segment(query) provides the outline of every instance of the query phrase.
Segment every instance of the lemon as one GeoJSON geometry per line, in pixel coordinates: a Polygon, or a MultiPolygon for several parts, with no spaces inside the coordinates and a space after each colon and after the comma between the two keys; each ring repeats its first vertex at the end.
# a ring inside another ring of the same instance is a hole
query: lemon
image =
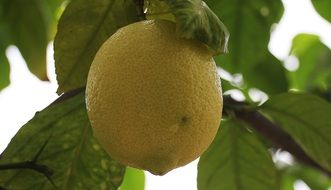
{"type": "Polygon", "coordinates": [[[86,91],[86,101],[89,118],[95,135],[103,147],[113,159],[123,164],[140,169],[147,170],[156,175],[162,175],[175,168],[183,166],[199,157],[207,148],[214,138],[220,124],[223,104],[220,80],[217,74],[216,66],[211,54],[205,45],[197,41],[179,38],[175,34],[176,27],[173,22],[161,20],[150,20],[131,24],[120,29],[107,40],[98,51],[94,59],[89,72],[86,91]]]}

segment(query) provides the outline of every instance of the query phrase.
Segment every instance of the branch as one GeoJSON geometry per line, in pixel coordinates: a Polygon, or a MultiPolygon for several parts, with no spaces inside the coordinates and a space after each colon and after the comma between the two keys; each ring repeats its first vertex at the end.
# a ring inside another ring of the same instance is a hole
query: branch
{"type": "Polygon", "coordinates": [[[296,157],[298,161],[302,163],[313,167],[323,172],[329,176],[331,176],[331,172],[322,167],[320,164],[311,159],[297,143],[293,139],[290,135],[286,133],[278,126],[269,120],[259,112],[251,109],[247,109],[248,104],[243,102],[239,102],[227,96],[224,99],[224,109],[225,115],[229,115],[232,113],[239,119],[249,124],[254,130],[258,132],[271,141],[275,145],[282,149],[286,150],[296,157]]]}

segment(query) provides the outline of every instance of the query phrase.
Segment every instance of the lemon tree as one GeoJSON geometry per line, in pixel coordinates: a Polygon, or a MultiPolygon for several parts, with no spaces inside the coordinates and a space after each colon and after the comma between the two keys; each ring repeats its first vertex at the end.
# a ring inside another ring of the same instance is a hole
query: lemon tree
{"type": "MultiPolygon", "coordinates": [[[[284,68],[288,63],[278,59],[269,52],[268,45],[271,30],[280,19],[284,11],[282,1],[252,0],[238,1],[224,0],[74,0],[69,1],[53,0],[24,2],[17,0],[2,0],[0,4],[0,91],[9,85],[9,63],[5,50],[10,45],[17,46],[32,73],[41,80],[47,80],[45,59],[46,46],[49,41],[54,41],[54,54],[59,98],[41,111],[19,130],[0,157],[0,189],[16,190],[35,189],[96,189],[107,190],[123,189],[144,190],[144,172],[150,172],[155,175],[172,175],[166,173],[183,166],[198,158],[197,190],[292,190],[296,180],[303,180],[311,189],[328,190],[331,185],[331,137],[330,103],[331,85],[331,50],[314,34],[301,34],[295,37],[288,56],[299,61],[299,68],[290,70],[284,68]],[[284,164],[277,155],[285,153],[293,157],[293,162],[284,164]],[[242,102],[234,98],[238,93],[244,97],[242,102]],[[266,99],[258,99],[262,94],[266,99]]],[[[329,3],[325,0],[317,0],[312,3],[325,19],[329,19],[329,3]]]]}

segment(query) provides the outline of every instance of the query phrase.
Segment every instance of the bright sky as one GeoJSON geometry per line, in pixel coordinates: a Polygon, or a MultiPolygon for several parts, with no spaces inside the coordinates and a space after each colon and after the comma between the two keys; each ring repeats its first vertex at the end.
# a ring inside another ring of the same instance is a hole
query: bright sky
{"type": "MultiPolygon", "coordinates": [[[[51,44],[48,49],[48,71],[51,82],[41,82],[35,77],[29,73],[23,59],[16,47],[12,47],[8,48],[7,52],[11,65],[11,85],[0,93],[0,152],[3,151],[11,139],[19,129],[23,125],[34,116],[35,112],[41,110],[57,98],[56,90],[57,86],[55,75],[52,46],[51,44]]],[[[331,25],[316,14],[309,0],[284,0],[286,10],[283,18],[274,30],[269,46],[272,53],[280,59],[286,59],[291,45],[292,38],[298,33],[302,32],[319,34],[324,42],[331,48],[331,25]]],[[[146,190],[184,190],[196,190],[197,160],[184,167],[175,170],[162,177],[154,176],[146,172],[147,176],[146,185],[146,190]]],[[[301,181],[296,181],[295,186],[296,190],[309,190],[306,184],[301,181]]]]}

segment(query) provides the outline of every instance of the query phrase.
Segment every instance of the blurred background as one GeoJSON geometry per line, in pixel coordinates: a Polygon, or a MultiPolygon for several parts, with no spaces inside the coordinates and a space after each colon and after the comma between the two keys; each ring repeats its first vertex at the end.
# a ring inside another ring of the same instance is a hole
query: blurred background
{"type": "MultiPolygon", "coordinates": [[[[9,60],[10,66],[10,85],[0,92],[0,152],[2,152],[15,134],[24,124],[34,116],[35,112],[40,111],[48,105],[58,97],[56,93],[57,87],[54,64],[53,53],[53,44],[49,43],[47,50],[47,72],[50,82],[43,82],[30,73],[18,49],[14,46],[9,46],[6,50],[6,54],[9,60]]],[[[292,40],[298,33],[311,33],[320,36],[322,42],[331,49],[331,24],[318,15],[312,5],[310,0],[283,0],[285,11],[280,23],[274,25],[269,45],[270,52],[284,63],[284,67],[290,71],[296,71],[300,66],[300,61],[294,56],[289,55],[290,49],[292,45],[292,40]]],[[[192,190],[196,190],[197,160],[184,167],[175,170],[162,177],[154,176],[146,172],[146,190],[168,190],[170,189],[179,190],[185,189],[192,190]]],[[[286,152],[277,152],[273,157],[275,162],[280,164],[289,164],[293,163],[293,158],[286,152]]],[[[309,190],[309,188],[302,180],[297,180],[294,185],[294,190],[309,190]]],[[[233,78],[230,74],[223,70],[221,70],[226,79],[233,78]]],[[[236,92],[232,95],[237,99],[243,98],[240,93],[236,92]]],[[[260,94],[252,94],[253,98],[267,98],[260,94]]]]}

